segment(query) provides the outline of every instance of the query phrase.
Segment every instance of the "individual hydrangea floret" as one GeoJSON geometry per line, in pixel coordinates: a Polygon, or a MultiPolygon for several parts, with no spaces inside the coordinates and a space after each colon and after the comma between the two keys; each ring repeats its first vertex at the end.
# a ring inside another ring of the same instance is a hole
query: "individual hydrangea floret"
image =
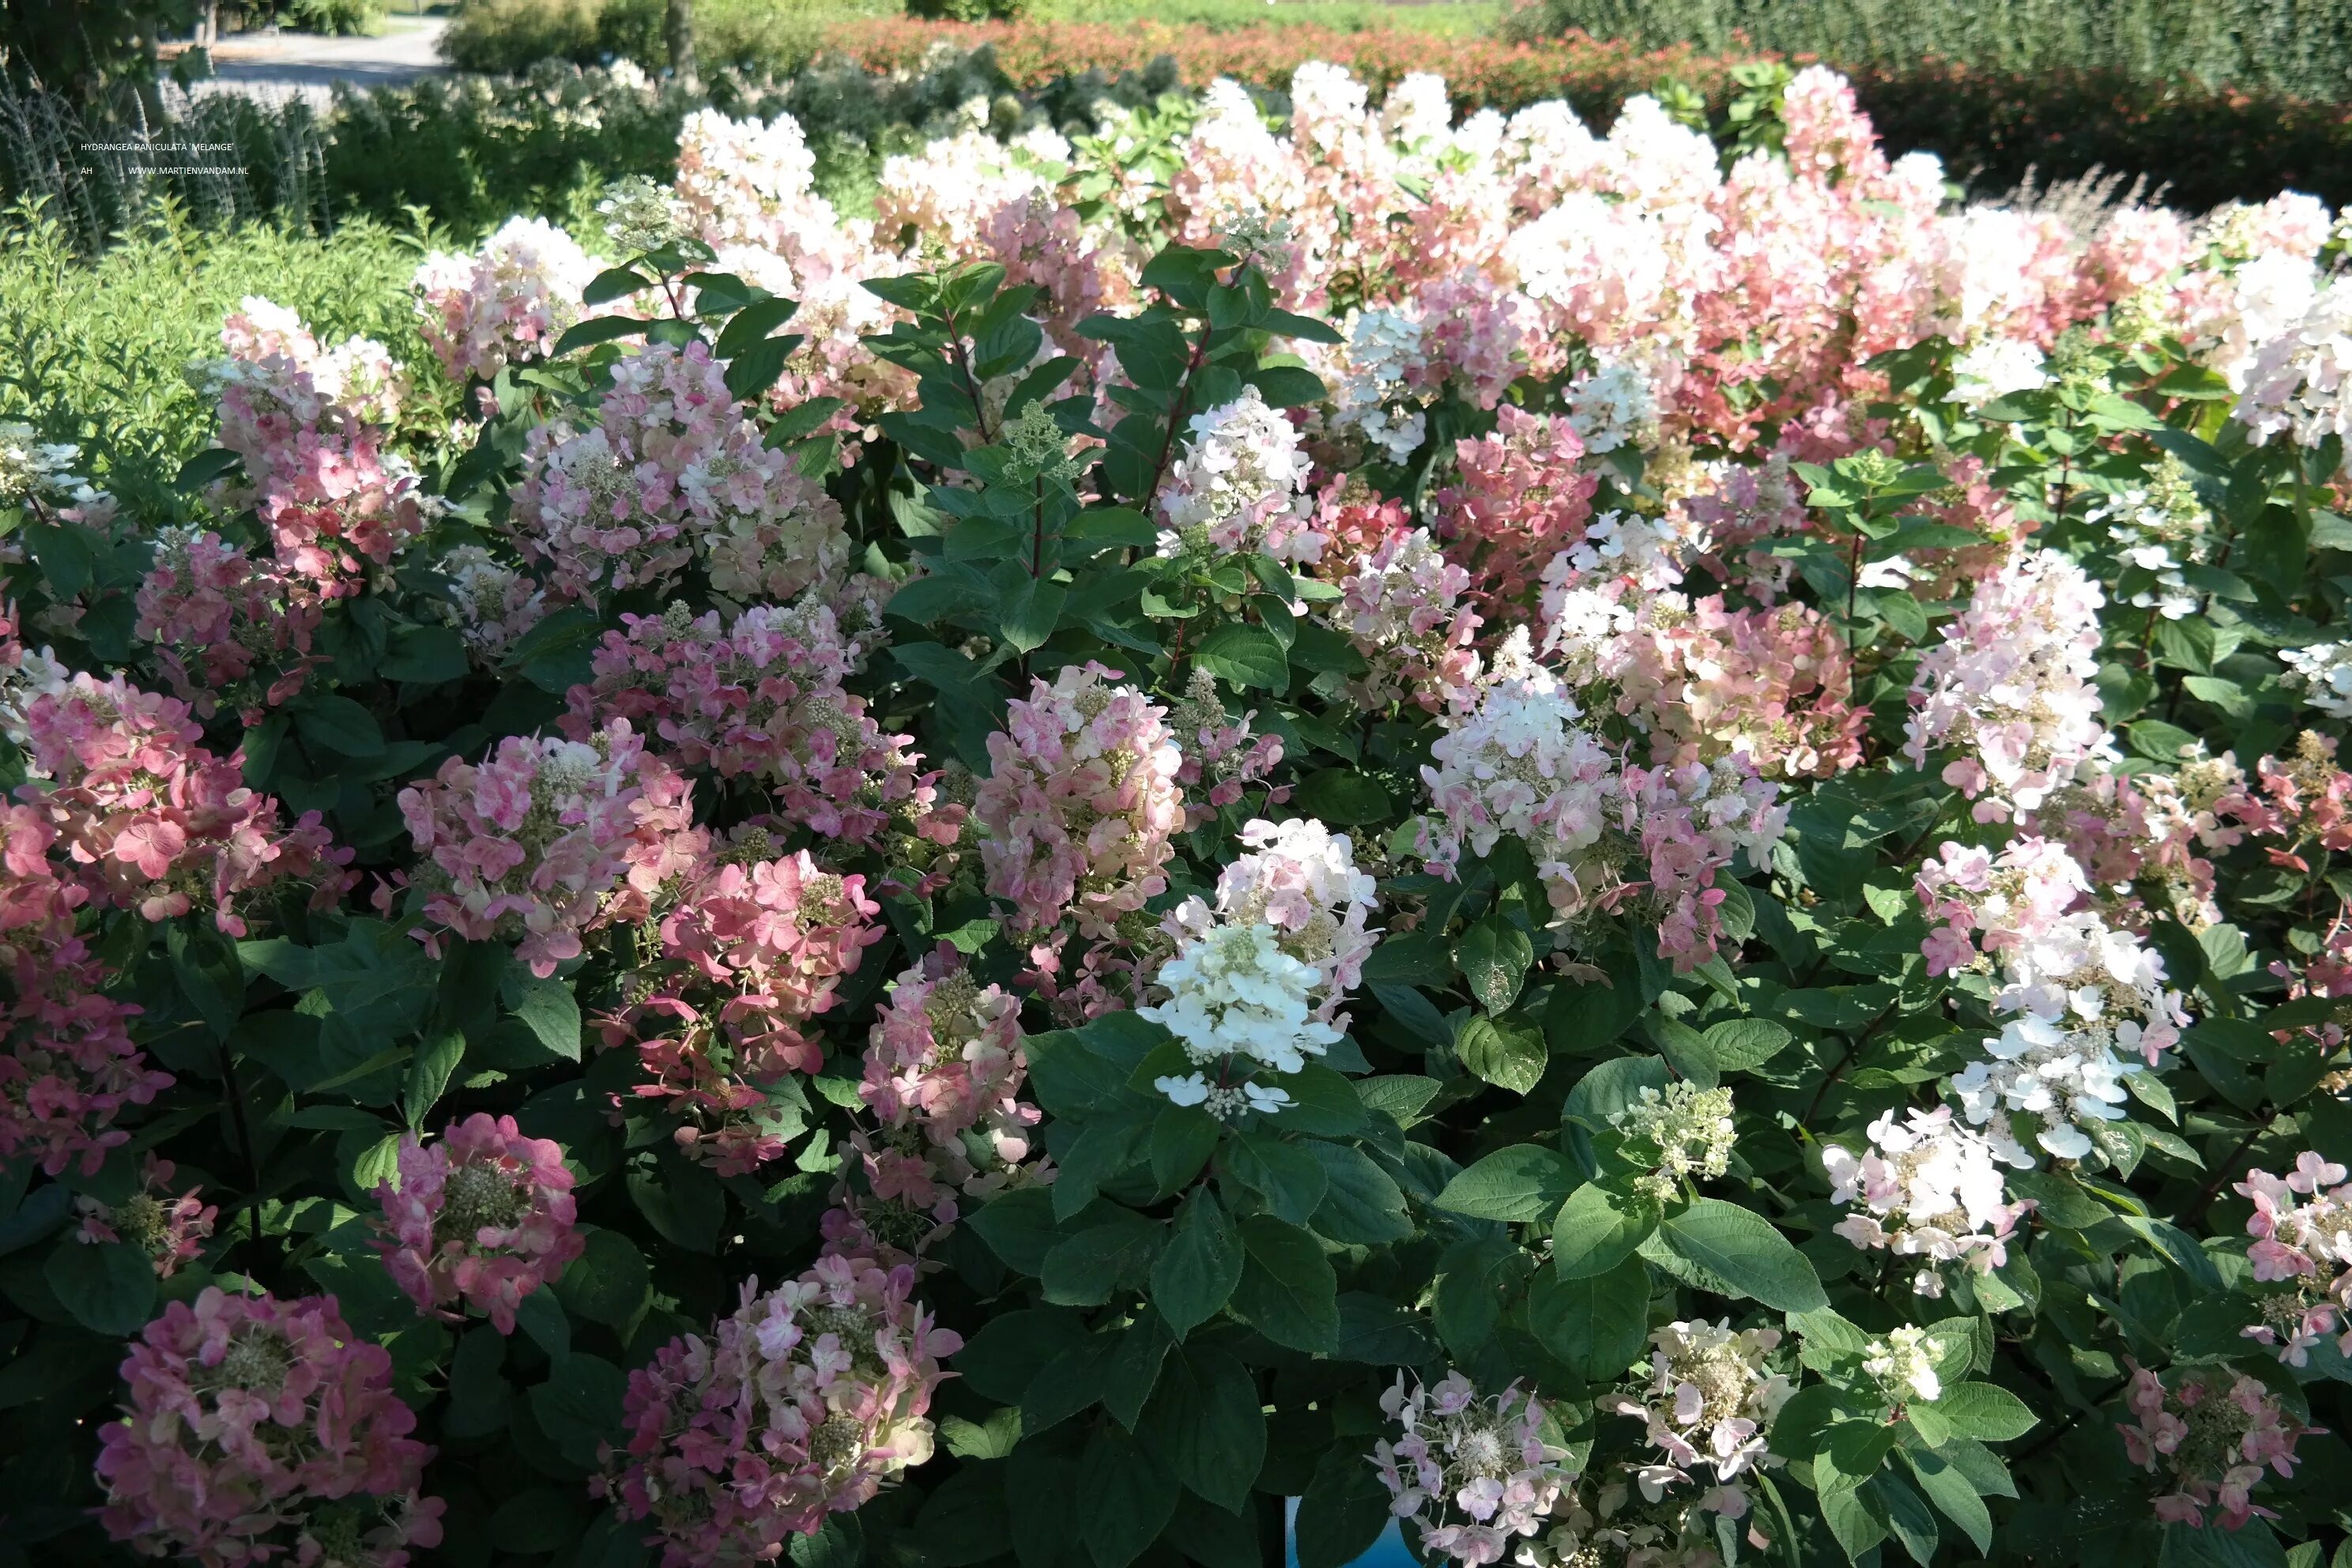
{"type": "Polygon", "coordinates": [[[513,1118],[478,1112],[446,1128],[441,1140],[426,1145],[412,1133],[401,1142],[396,1176],[381,1184],[374,1194],[384,1212],[384,1234],[377,1243],[390,1275],[424,1312],[453,1317],[452,1302],[487,1312],[499,1334],[512,1334],[520,1301],[543,1285],[552,1284],[586,1245],[574,1229],[576,1211],[560,1143],[522,1136],[513,1118]]]}
{"type": "Polygon", "coordinates": [[[1516,1384],[1496,1395],[1483,1398],[1466,1375],[1455,1370],[1433,1387],[1402,1376],[1381,1396],[1381,1411],[1402,1429],[1393,1441],[1384,1436],[1376,1445],[1370,1458],[1391,1498],[1391,1513],[1413,1525],[1423,1552],[1475,1567],[1509,1559],[1521,1542],[1541,1534],[1576,1479],[1564,1448],[1547,1440],[1547,1411],[1542,1403],[1516,1384]]]}
{"type": "Polygon", "coordinates": [[[191,1301],[173,1301],[146,1327],[121,1368],[129,1390],[124,1419],[104,1427],[97,1468],[107,1500],[97,1514],[110,1537],[146,1555],[180,1557],[215,1568],[247,1568],[278,1562],[365,1568],[406,1568],[412,1549],[439,1544],[443,1503],[418,1491],[432,1448],[410,1436],[416,1416],[392,1390],[392,1357],[380,1345],[353,1336],[331,1297],[234,1296],[209,1285],[191,1301]]]}
{"type": "Polygon", "coordinates": [[[1924,1260],[1912,1283],[1916,1294],[1939,1298],[1946,1289],[1935,1264],[1958,1261],[1982,1274],[2007,1261],[2006,1243],[2031,1202],[2009,1202],[1998,1152],[1984,1135],[1956,1121],[1949,1107],[1884,1112],[1868,1126],[1869,1146],[1859,1156],[1835,1142],[1822,1148],[1823,1171],[1832,1184],[1832,1202],[1853,1208],[1833,1229],[1856,1247],[1924,1260]]]}
{"type": "Polygon", "coordinates": [[[814,1535],[830,1514],[856,1510],[899,1473],[931,1458],[934,1433],[925,1413],[943,1373],[939,1362],[961,1349],[960,1336],[940,1328],[911,1297],[915,1270],[835,1256],[767,1293],[747,1280],[739,1309],[705,1335],[688,1334],[660,1348],[650,1365],[631,1372],[622,1406],[626,1445],[593,1485],[615,1500],[623,1519],[647,1521],[660,1541],[663,1568],[772,1562],[792,1535],[814,1535]]]}

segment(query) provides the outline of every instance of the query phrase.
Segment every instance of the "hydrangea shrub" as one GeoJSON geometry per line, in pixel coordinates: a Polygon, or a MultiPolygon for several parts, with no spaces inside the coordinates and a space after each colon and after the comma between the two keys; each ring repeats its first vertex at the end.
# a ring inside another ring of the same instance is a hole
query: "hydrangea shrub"
{"type": "Polygon", "coordinates": [[[1559,103],[1456,119],[1433,77],[1388,95],[1309,65],[1279,121],[1231,82],[1065,139],[967,132],[892,158],[871,220],[818,199],[798,126],[696,116],[674,182],[615,185],[597,237],[520,221],[416,274],[429,365],[248,300],[194,376],[219,438],[181,478],[203,527],[152,530],[110,500],[96,457],[0,427],[0,1560],[258,1564],[1094,1568],[1353,1560],[1393,1522],[1427,1563],[1700,1568],[1776,1563],[2319,1564],[2351,1528],[2352,1237],[2352,773],[2341,226],[2304,196],[2211,215],[1953,208],[1931,161],[1887,159],[1835,76],[1800,72],[1727,151],[1644,99],[1598,136],[1559,103]]]}

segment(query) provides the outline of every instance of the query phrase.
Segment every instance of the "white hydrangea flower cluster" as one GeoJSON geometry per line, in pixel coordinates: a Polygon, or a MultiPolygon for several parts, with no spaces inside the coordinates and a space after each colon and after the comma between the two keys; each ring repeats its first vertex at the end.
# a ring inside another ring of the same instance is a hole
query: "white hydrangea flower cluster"
{"type": "Polygon", "coordinates": [[[1445,691],[1465,680],[1477,659],[1470,642],[1482,618],[1464,602],[1472,578],[1465,568],[1446,560],[1428,529],[1419,528],[1391,534],[1341,583],[1342,599],[1330,610],[1334,623],[1346,632],[1369,668],[1350,689],[1367,703],[1378,706],[1406,699],[1433,709],[1445,691]]]}
{"type": "Polygon", "coordinates": [[[2038,390],[2049,384],[2042,351],[2031,342],[2011,339],[1991,339],[1970,347],[1953,360],[1953,386],[1947,399],[1972,412],[1997,399],[2018,392],[2038,390]]]}
{"type": "Polygon", "coordinates": [[[1335,370],[1330,426],[1336,431],[1356,430],[1361,434],[1370,450],[1391,463],[1403,464],[1420,446],[1426,433],[1426,417],[1412,391],[1412,377],[1424,366],[1423,323],[1406,310],[1377,307],[1359,311],[1349,327],[1349,338],[1335,370]]]}
{"type": "Polygon", "coordinates": [[[1913,686],[1905,753],[1915,767],[1925,767],[1931,747],[1954,746],[1966,753],[1943,768],[1943,780],[1976,802],[1973,813],[1979,821],[1996,821],[2039,807],[2050,792],[2072,781],[2080,766],[2113,755],[2095,687],[2103,591],[2066,555],[2047,550],[2021,552],[1977,587],[1964,611],[1942,629],[1942,641],[1921,655],[1913,686]]]}
{"type": "Polygon", "coordinates": [[[1941,1387],[1934,1346],[1924,1330],[1913,1325],[1901,1325],[1865,1345],[1863,1370],[1875,1381],[1890,1402],[1899,1405],[1912,1402],[1931,1403],[1940,1398],[1941,1387]]]}
{"type": "Polygon", "coordinates": [[[1701,1321],[1672,1322],[1653,1332],[1652,1380],[1643,1397],[1619,1397],[1614,1409],[1646,1422],[1649,1441],[1663,1452],[1664,1460],[1636,1468],[1633,1477],[1649,1501],[1658,1502],[1670,1486],[1690,1482],[1692,1469],[1710,1468],[1717,1483],[1728,1483],[1747,1471],[1771,1462],[1767,1435],[1770,1423],[1796,1389],[1785,1375],[1767,1370],[1767,1360],[1783,1338],[1777,1329],[1753,1329],[1732,1332],[1727,1321],[1717,1325],[1701,1321]]]}
{"type": "Polygon", "coordinates": [[[2134,588],[2127,602],[2136,607],[2156,609],[2168,619],[2179,619],[2196,612],[2200,595],[2185,581],[2183,566],[2202,562],[2211,515],[2198,498],[2189,470],[2175,456],[2166,454],[2143,485],[2130,487],[2100,500],[2087,512],[2087,521],[2105,523],[2125,563],[2152,575],[2153,584],[2134,588]]]}
{"type": "Polygon", "coordinates": [[[1577,1479],[1566,1450],[1543,1441],[1544,1406],[1516,1385],[1493,1398],[1481,1398],[1471,1381],[1457,1370],[1432,1388],[1414,1381],[1409,1388],[1403,1374],[1381,1398],[1381,1412],[1402,1428],[1396,1441],[1379,1440],[1371,1458],[1391,1497],[1391,1512],[1415,1524],[1423,1550],[1430,1558],[1450,1558],[1468,1565],[1499,1563],[1517,1543],[1543,1531],[1577,1479]]]}
{"type": "Polygon", "coordinates": [[[2286,667],[2284,678],[2285,684],[2302,690],[2307,705],[2336,719],[2352,719],[2352,643],[2326,642],[2282,650],[2279,656],[2286,667]]]}
{"type": "Polygon", "coordinates": [[[1822,1150],[1823,1170],[1832,1184],[1832,1201],[1842,1205],[1863,1205],[1839,1221],[1834,1231],[1857,1247],[1928,1260],[1914,1278],[1915,1294],[1940,1298],[1946,1287],[1934,1264],[1958,1261],[1983,1273],[2006,1262],[2006,1241],[2030,1203],[2009,1203],[1996,1148],[1983,1134],[1957,1121],[1949,1107],[1938,1106],[1931,1111],[1884,1112],[1868,1129],[1871,1146],[1858,1155],[1834,1143],[1822,1150]]]}
{"type": "Polygon", "coordinates": [[[1998,1155],[2021,1168],[2034,1162],[2010,1129],[2012,1114],[2030,1114],[2042,1124],[2036,1140],[2042,1150],[2062,1159],[2083,1160],[2096,1147],[2087,1130],[2125,1117],[2126,1077],[2151,1069],[2189,1021],[2177,993],[2167,988],[2161,959],[2129,932],[2112,930],[2094,912],[2067,916],[2002,953],[2004,984],[1995,999],[1998,1011],[2009,1016],[2000,1037],[1983,1042],[1988,1058],[1970,1064],[1951,1084],[1967,1121],[1984,1129],[1998,1155]]]}
{"type": "Polygon", "coordinates": [[[1659,436],[1659,408],[1647,377],[1634,365],[1620,363],[1603,365],[1579,378],[1568,392],[1569,424],[1582,441],[1587,452],[1599,457],[1626,445],[1645,450],[1655,446],[1659,436]]]}
{"type": "Polygon", "coordinates": [[[1346,1019],[1340,1010],[1378,937],[1368,924],[1374,902],[1374,879],[1355,866],[1351,841],[1312,818],[1276,823],[1256,818],[1240,835],[1250,850],[1221,873],[1214,907],[1195,895],[1178,906],[1162,926],[1178,949],[1153,982],[1167,1000],[1138,1010],[1175,1035],[1200,1072],[1159,1078],[1155,1086],[1177,1104],[1201,1104],[1223,1119],[1251,1110],[1271,1112],[1290,1102],[1286,1090],[1249,1080],[1257,1068],[1293,1074],[1343,1037],[1346,1019]]]}
{"type": "Polygon", "coordinates": [[[1313,529],[1305,490],[1311,468],[1296,427],[1252,385],[1237,400],[1193,416],[1189,426],[1190,444],[1170,471],[1160,500],[1162,523],[1159,552],[1169,557],[1202,545],[1221,552],[1261,552],[1282,561],[1310,563],[1319,559],[1325,537],[1313,529]]]}
{"type": "MultiPolygon", "coordinates": [[[[82,455],[76,444],[41,442],[31,425],[0,420],[0,509],[19,508],[31,501],[53,510],[58,517],[103,532],[111,527],[119,506],[114,497],[92,485],[87,478],[75,471],[82,455]]],[[[0,563],[23,559],[25,535],[17,530],[0,537],[0,563]]]]}
{"type": "Polygon", "coordinates": [[[1547,585],[1574,582],[1618,582],[1640,592],[1656,594],[1674,588],[1682,582],[1681,554],[1685,542],[1668,520],[1613,510],[1597,514],[1586,526],[1583,538],[1554,558],[1542,575],[1547,585]]]}
{"type": "Polygon", "coordinates": [[[1430,858],[1449,864],[1464,847],[1484,858],[1507,833],[1523,839],[1540,864],[1570,875],[1569,858],[1600,839],[1614,781],[1613,759],[1581,723],[1582,710],[1556,677],[1532,661],[1524,627],[1514,630],[1458,721],[1431,745],[1433,766],[1423,770],[1433,805],[1444,823],[1433,833],[1430,858]]]}
{"type": "Polygon", "coordinates": [[[1724,1176],[1737,1140],[1732,1091],[1725,1088],[1704,1089],[1686,1080],[1676,1080],[1662,1091],[1645,1086],[1633,1104],[1609,1116],[1609,1124],[1622,1136],[1627,1158],[1651,1166],[1650,1173],[1635,1180],[1635,1189],[1660,1205],[1682,1194],[1685,1183],[1724,1176]]]}
{"type": "Polygon", "coordinates": [[[2352,371],[2352,280],[2338,280],[2323,289],[2289,328],[2256,347],[2232,414],[2258,446],[2283,433],[2301,447],[2316,447],[2329,436],[2352,441],[2352,386],[2347,386],[2347,371],[2352,371]]]}

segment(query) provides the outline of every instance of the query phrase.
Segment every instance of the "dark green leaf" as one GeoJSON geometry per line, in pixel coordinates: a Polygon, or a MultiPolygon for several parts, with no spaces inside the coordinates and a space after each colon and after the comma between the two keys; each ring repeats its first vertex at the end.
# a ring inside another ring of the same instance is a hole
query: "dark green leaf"
{"type": "Polygon", "coordinates": [[[1768,1307],[1786,1312],[1802,1312],[1828,1304],[1812,1266],[1769,1221],[1751,1210],[1717,1200],[1702,1198],[1662,1224],[1661,1232],[1670,1248],[1768,1307]]]}
{"type": "Polygon", "coordinates": [[[1263,1463],[1268,1433],[1259,1393],[1249,1371],[1224,1351],[1197,1343],[1171,1353],[1139,1430],[1139,1436],[1189,1489],[1223,1508],[1234,1510],[1245,1506],[1263,1463]]]}
{"type": "Polygon", "coordinates": [[[1350,1445],[1343,1442],[1323,1454],[1300,1500],[1293,1530],[1297,1568],[1343,1568],[1366,1553],[1379,1538],[1390,1520],[1390,1495],[1364,1455],[1350,1445]]]}
{"type": "Polygon", "coordinates": [[[1301,1145],[1321,1166],[1327,1177],[1327,1192],[1310,1220],[1314,1230],[1333,1240],[1350,1245],[1374,1245],[1400,1240],[1414,1233],[1403,1194],[1394,1180],[1369,1157],[1350,1146],[1311,1139],[1301,1145]]]}
{"type": "Polygon", "coordinates": [[[1219,1310],[1232,1296],[1244,1270],[1239,1236],[1213,1192],[1203,1186],[1189,1194],[1178,1212],[1166,1246],[1150,1268],[1151,1300],[1171,1332],[1180,1340],[1219,1310]]]}
{"type": "Polygon", "coordinates": [[[102,1335],[120,1338],[138,1333],[153,1314],[157,1283],[153,1264],[143,1250],[126,1242],[83,1243],[78,1236],[69,1236],[54,1246],[42,1274],[59,1302],[85,1327],[102,1335]]]}
{"type": "Polygon", "coordinates": [[[1337,1278],[1321,1245],[1311,1233],[1269,1215],[1253,1215],[1242,1221],[1240,1227],[1245,1256],[1244,1271],[1232,1297],[1232,1310],[1276,1342],[1297,1350],[1327,1353],[1335,1349],[1338,1333],[1337,1278]]]}
{"type": "Polygon", "coordinates": [[[1436,1207],[1478,1218],[1512,1223],[1527,1223],[1551,1216],[1579,1184],[1574,1166],[1564,1156],[1547,1147],[1529,1143],[1510,1145],[1486,1155],[1452,1179],[1435,1201],[1436,1207]]]}
{"type": "Polygon", "coordinates": [[[1290,681],[1286,652],[1265,627],[1238,622],[1226,622],[1202,638],[1193,656],[1195,665],[1234,686],[1278,692],[1286,689],[1290,681]]]}

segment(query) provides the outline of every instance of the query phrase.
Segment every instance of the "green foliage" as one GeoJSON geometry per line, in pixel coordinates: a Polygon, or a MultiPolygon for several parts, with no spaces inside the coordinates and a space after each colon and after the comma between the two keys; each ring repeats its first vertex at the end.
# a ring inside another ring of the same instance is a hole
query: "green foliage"
{"type": "Polygon", "coordinates": [[[184,378],[190,362],[218,355],[220,322],[250,292],[264,291],[337,339],[357,332],[384,342],[404,363],[428,357],[404,295],[418,257],[417,242],[369,221],[352,221],[329,240],[255,225],[222,230],[201,227],[169,211],[94,258],[80,253],[67,227],[49,214],[19,211],[0,219],[0,417],[29,422],[48,440],[77,442],[94,459],[93,478],[153,524],[190,518],[190,500],[173,483],[182,465],[207,446],[215,409],[184,378]]]}

